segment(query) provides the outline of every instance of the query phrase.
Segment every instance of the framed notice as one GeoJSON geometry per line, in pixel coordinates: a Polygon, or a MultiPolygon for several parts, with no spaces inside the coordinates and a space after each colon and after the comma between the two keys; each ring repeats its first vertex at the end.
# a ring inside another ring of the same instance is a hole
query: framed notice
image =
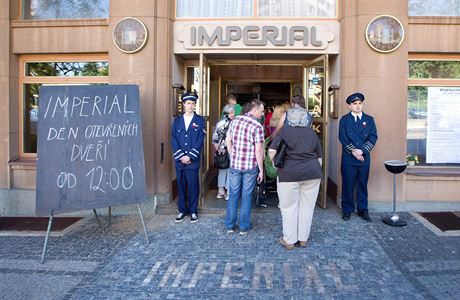
{"type": "Polygon", "coordinates": [[[428,87],[427,116],[427,132],[426,159],[427,163],[460,163],[460,120],[458,116],[460,109],[460,87],[428,87]]]}
{"type": "Polygon", "coordinates": [[[147,40],[148,34],[147,29],[143,23],[139,20],[130,16],[119,21],[114,27],[112,35],[113,41],[117,48],[121,51],[127,53],[135,53],[143,48],[147,40]]]}
{"type": "Polygon", "coordinates": [[[367,42],[372,49],[379,52],[384,53],[388,53],[396,50],[402,44],[404,37],[404,30],[402,24],[399,20],[392,16],[388,15],[380,15],[371,20],[368,25],[365,33],[367,42]]]}

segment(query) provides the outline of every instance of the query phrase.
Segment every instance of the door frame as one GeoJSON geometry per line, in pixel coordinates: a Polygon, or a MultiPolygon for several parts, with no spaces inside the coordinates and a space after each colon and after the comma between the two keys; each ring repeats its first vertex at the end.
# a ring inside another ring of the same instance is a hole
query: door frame
{"type": "Polygon", "coordinates": [[[320,189],[320,193],[317,199],[317,205],[323,208],[327,207],[328,164],[329,153],[328,144],[329,140],[328,133],[328,119],[329,105],[327,89],[329,85],[329,54],[323,54],[303,65],[303,95],[305,99],[307,107],[308,109],[308,96],[309,87],[308,68],[314,66],[318,66],[318,62],[323,62],[321,67],[323,68],[323,78],[321,90],[321,101],[322,105],[321,112],[321,117],[314,117],[312,127],[316,132],[315,123],[320,124],[323,128],[322,132],[323,150],[322,169],[323,173],[321,185],[320,189]]]}
{"type": "MultiPolygon", "coordinates": [[[[209,189],[209,185],[212,179],[211,164],[212,152],[210,146],[212,146],[212,134],[211,113],[216,113],[210,110],[210,79],[211,67],[215,65],[270,65],[283,66],[290,65],[303,67],[302,90],[303,95],[306,100],[308,106],[308,68],[317,63],[323,61],[322,67],[324,68],[324,78],[322,86],[322,96],[321,100],[323,105],[321,118],[315,118],[323,126],[323,175],[320,192],[317,203],[321,208],[326,208],[327,202],[327,189],[328,167],[327,157],[329,157],[328,148],[328,131],[327,133],[329,104],[327,100],[327,88],[329,85],[329,54],[320,55],[309,61],[301,60],[281,60],[277,61],[269,60],[260,60],[222,59],[216,60],[208,59],[204,53],[200,52],[198,61],[195,59],[184,61],[184,68],[193,67],[198,67],[199,71],[199,113],[205,118],[207,134],[203,147],[203,152],[200,173],[200,186],[201,184],[200,204],[204,205],[205,198],[209,189]]],[[[227,87],[222,85],[228,80],[225,78],[219,77],[218,107],[221,108],[223,91],[226,91],[227,87]]],[[[264,80],[255,80],[242,78],[237,81],[265,82],[264,80]]],[[[272,80],[267,80],[266,82],[275,82],[272,80]]],[[[188,78],[184,78],[185,83],[188,78]]]]}

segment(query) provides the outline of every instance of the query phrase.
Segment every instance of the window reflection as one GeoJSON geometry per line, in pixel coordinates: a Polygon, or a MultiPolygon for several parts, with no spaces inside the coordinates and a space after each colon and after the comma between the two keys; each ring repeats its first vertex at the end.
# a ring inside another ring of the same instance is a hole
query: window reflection
{"type": "Polygon", "coordinates": [[[70,85],[105,84],[106,80],[104,77],[108,77],[109,65],[108,61],[98,61],[64,61],[50,62],[46,61],[30,62],[25,62],[22,83],[23,92],[22,97],[22,153],[36,153],[37,149],[37,128],[39,109],[39,90],[42,85],[62,85],[60,84],[70,85]]]}
{"type": "Polygon", "coordinates": [[[322,109],[323,109],[322,105],[324,78],[324,67],[308,67],[308,87],[307,91],[308,93],[308,110],[312,115],[313,117],[317,118],[322,117],[323,113],[322,109]]]}
{"type": "Polygon", "coordinates": [[[409,16],[460,16],[460,1],[456,0],[409,0],[408,4],[409,16]]]}
{"type": "Polygon", "coordinates": [[[332,17],[330,18],[336,17],[336,0],[280,0],[276,1],[266,0],[258,0],[258,11],[259,17],[332,17]]]}
{"type": "Polygon", "coordinates": [[[108,62],[37,62],[35,63],[26,63],[25,76],[39,77],[42,76],[57,76],[61,77],[78,76],[108,76],[108,62]]]}
{"type": "Polygon", "coordinates": [[[413,61],[409,61],[409,78],[433,78],[456,79],[460,79],[460,61],[445,61],[423,60],[415,60],[413,61]]]}
{"type": "Polygon", "coordinates": [[[28,20],[53,19],[68,19],[91,18],[108,18],[109,14],[109,0],[81,0],[77,1],[71,0],[23,0],[23,19],[28,20]]]}
{"type": "Polygon", "coordinates": [[[253,17],[253,0],[221,0],[217,1],[215,0],[176,0],[176,17],[193,18],[227,17],[253,17]]]}
{"type": "Polygon", "coordinates": [[[427,127],[427,87],[419,86],[410,86],[408,89],[408,102],[407,125],[407,152],[418,156],[419,162],[423,164],[426,162],[426,149],[427,127]]]}
{"type": "Polygon", "coordinates": [[[37,147],[37,134],[38,112],[38,106],[39,90],[40,84],[24,84],[23,119],[23,151],[27,153],[36,153],[37,147]]]}

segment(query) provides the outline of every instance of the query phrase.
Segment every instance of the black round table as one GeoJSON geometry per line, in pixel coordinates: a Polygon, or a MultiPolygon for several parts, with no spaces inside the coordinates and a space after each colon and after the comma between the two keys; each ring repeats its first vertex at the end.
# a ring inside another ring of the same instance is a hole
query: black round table
{"type": "Polygon", "coordinates": [[[407,162],[396,160],[388,160],[384,162],[385,167],[389,172],[393,174],[393,211],[391,216],[383,217],[382,222],[388,225],[392,226],[396,226],[400,227],[408,224],[396,214],[396,174],[404,172],[407,166],[407,162]]]}

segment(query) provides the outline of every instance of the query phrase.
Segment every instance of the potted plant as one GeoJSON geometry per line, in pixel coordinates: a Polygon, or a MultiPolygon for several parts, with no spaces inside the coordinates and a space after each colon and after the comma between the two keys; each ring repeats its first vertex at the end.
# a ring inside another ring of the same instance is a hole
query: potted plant
{"type": "Polygon", "coordinates": [[[417,154],[408,154],[406,157],[406,159],[408,163],[409,166],[413,166],[417,163],[419,162],[417,154]]]}

